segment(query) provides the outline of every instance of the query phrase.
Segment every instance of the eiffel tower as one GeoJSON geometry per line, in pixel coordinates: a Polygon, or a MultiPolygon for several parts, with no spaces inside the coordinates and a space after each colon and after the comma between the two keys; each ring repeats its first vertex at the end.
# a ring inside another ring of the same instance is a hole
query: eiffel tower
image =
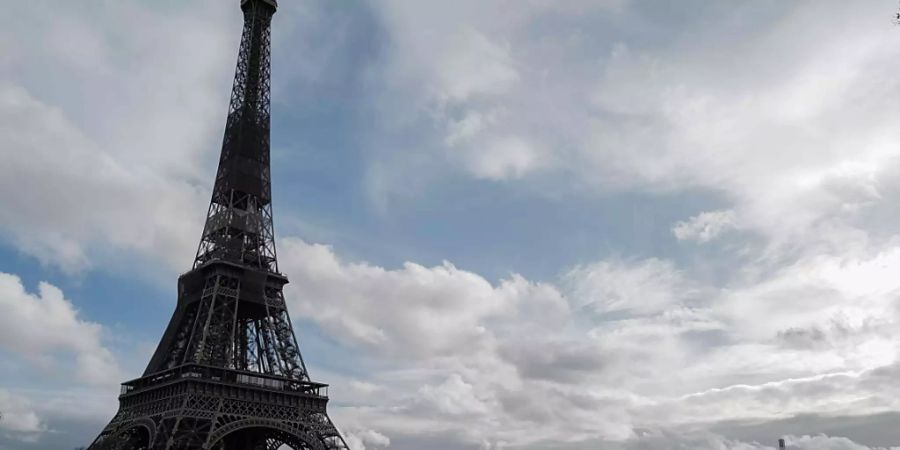
{"type": "Polygon", "coordinates": [[[275,450],[286,446],[295,450],[348,449],[346,443],[327,415],[327,384],[312,382],[304,364],[285,304],[283,288],[289,280],[279,272],[274,239],[270,170],[270,64],[271,24],[278,0],[241,0],[244,25],[219,164],[204,229],[192,269],[178,278],[178,304],[161,340],[142,377],[122,384],[119,410],[88,449],[93,450],[275,450]]]}

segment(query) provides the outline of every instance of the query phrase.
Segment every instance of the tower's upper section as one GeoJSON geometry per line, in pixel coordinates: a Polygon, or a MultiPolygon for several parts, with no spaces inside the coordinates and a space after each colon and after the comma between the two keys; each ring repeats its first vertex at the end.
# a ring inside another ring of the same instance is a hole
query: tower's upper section
{"type": "Polygon", "coordinates": [[[277,9],[277,0],[242,0],[241,5],[244,15],[244,25],[220,158],[209,210],[203,234],[194,264],[195,268],[205,263],[218,260],[270,271],[277,272],[271,205],[270,152],[270,80],[271,26],[272,18],[277,9]]]}
{"type": "Polygon", "coordinates": [[[272,7],[277,9],[278,3],[277,5],[277,0],[241,0],[241,4],[242,8],[251,3],[258,2],[264,3],[272,6],[272,7]]]}

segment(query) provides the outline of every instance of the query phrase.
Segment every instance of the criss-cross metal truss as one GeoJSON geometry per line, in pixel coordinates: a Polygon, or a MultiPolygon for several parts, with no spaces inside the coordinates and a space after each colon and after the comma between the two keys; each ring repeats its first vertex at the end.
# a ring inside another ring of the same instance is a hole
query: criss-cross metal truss
{"type": "Polygon", "coordinates": [[[161,340],[142,377],[122,384],[119,411],[91,446],[89,450],[274,450],[286,445],[296,450],[348,449],[345,442],[327,414],[327,386],[310,380],[293,328],[282,292],[289,280],[279,272],[274,239],[270,169],[270,68],[271,22],[277,7],[277,0],[242,0],[244,26],[219,163],[207,217],[192,269],[178,278],[178,305],[161,340]]]}
{"type": "Polygon", "coordinates": [[[194,264],[195,269],[209,261],[222,260],[278,272],[275,248],[271,202],[270,159],[270,66],[271,22],[274,9],[274,1],[244,1],[245,21],[219,164],[206,222],[194,264]]]}

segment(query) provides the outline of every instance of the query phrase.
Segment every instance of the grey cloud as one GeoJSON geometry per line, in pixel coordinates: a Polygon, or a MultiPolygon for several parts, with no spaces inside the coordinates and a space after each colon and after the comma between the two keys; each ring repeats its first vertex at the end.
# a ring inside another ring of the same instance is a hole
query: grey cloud
{"type": "Polygon", "coordinates": [[[552,338],[533,341],[524,335],[521,339],[509,342],[499,349],[499,355],[517,367],[520,375],[526,378],[530,378],[574,383],[599,374],[607,363],[607,359],[601,347],[594,345],[589,341],[584,342],[570,341],[553,341],[552,338]]]}
{"type": "Polygon", "coordinates": [[[822,330],[817,327],[810,327],[805,329],[797,328],[790,328],[778,332],[778,339],[784,342],[786,345],[799,348],[814,348],[827,345],[826,335],[822,330]]]}

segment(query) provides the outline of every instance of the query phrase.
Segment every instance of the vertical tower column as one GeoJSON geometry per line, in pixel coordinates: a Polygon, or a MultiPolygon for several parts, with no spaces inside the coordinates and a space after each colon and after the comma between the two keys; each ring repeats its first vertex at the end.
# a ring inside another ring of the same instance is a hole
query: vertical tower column
{"type": "Polygon", "coordinates": [[[178,278],[178,305],[161,340],[142,377],[122,384],[119,411],[91,445],[90,450],[275,450],[283,444],[309,450],[344,450],[348,447],[327,414],[327,385],[309,380],[282,292],[288,278],[278,272],[273,230],[270,170],[270,78],[271,22],[277,7],[276,0],[241,0],[244,24],[220,159],[204,229],[192,269],[178,278]]]}
{"type": "Polygon", "coordinates": [[[245,0],[241,3],[244,14],[244,25],[219,164],[207,218],[194,264],[195,268],[211,260],[222,260],[278,272],[274,239],[271,202],[270,158],[270,81],[271,22],[278,4],[273,0],[245,0]]]}

